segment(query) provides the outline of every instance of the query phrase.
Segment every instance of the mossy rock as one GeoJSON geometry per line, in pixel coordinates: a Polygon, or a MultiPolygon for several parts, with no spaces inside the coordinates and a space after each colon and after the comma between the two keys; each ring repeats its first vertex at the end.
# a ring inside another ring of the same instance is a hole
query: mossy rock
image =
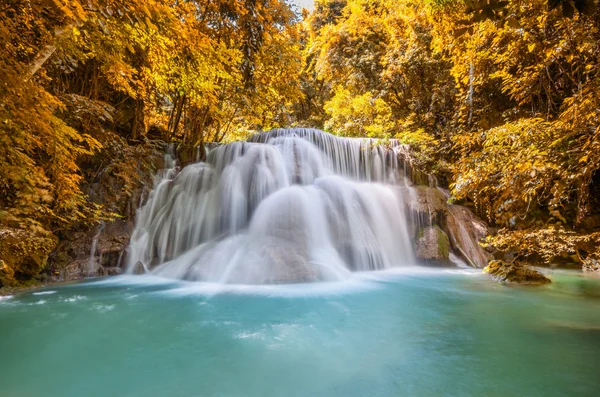
{"type": "Polygon", "coordinates": [[[551,283],[551,280],[538,271],[528,266],[516,263],[509,263],[499,260],[492,260],[483,270],[484,272],[489,274],[496,280],[503,283],[529,285],[541,285],[551,283]]]}
{"type": "Polygon", "coordinates": [[[182,168],[188,165],[196,162],[196,148],[192,145],[186,145],[182,144],[177,147],[177,158],[182,168]]]}
{"type": "Polygon", "coordinates": [[[0,229],[0,284],[7,286],[12,286],[29,280],[40,274],[45,267],[47,262],[48,256],[56,245],[57,241],[56,237],[48,233],[35,232],[27,230],[15,229],[0,229]]]}
{"type": "Polygon", "coordinates": [[[445,232],[437,225],[417,229],[415,244],[415,252],[417,257],[426,261],[443,262],[448,261],[449,257],[449,250],[450,246],[449,239],[445,232]]]}
{"type": "Polygon", "coordinates": [[[11,287],[16,285],[16,281],[14,278],[14,271],[5,261],[0,259],[0,287],[11,287]]]}
{"type": "Polygon", "coordinates": [[[445,232],[441,230],[437,225],[436,228],[438,243],[438,252],[441,257],[446,258],[443,260],[449,260],[450,246],[449,238],[445,232]]]}
{"type": "Polygon", "coordinates": [[[420,227],[439,225],[442,229],[446,229],[448,211],[447,200],[443,192],[436,188],[432,188],[425,186],[417,186],[413,187],[399,187],[397,188],[405,204],[407,221],[415,230],[420,227]]]}

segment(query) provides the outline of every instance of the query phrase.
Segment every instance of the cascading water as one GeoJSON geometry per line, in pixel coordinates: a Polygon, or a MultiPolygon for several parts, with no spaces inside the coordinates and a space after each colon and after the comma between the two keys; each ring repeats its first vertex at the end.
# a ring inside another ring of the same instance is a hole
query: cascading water
{"type": "MultiPolygon", "coordinates": [[[[90,255],[87,266],[87,274],[93,274],[96,270],[98,265],[95,258],[97,249],[98,241],[101,234],[105,227],[104,221],[102,221],[99,228],[97,233],[94,235],[90,252],[90,255]]],[[[102,258],[100,258],[100,263],[102,262],[102,258]]]]}
{"type": "Polygon", "coordinates": [[[129,252],[128,268],[131,273],[142,264],[146,270],[163,277],[224,283],[249,284],[284,283],[340,280],[349,276],[350,272],[382,269],[414,263],[413,249],[405,217],[404,204],[397,185],[405,185],[405,172],[399,165],[394,147],[400,146],[393,140],[387,146],[374,144],[371,140],[341,138],[313,129],[280,129],[256,135],[247,142],[235,142],[212,149],[208,154],[206,162],[189,165],[179,172],[165,172],[139,213],[129,252]]]}

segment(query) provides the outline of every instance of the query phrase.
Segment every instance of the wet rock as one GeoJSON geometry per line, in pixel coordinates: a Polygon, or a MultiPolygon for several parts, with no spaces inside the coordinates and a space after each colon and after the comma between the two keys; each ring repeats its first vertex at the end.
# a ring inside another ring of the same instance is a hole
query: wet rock
{"type": "Polygon", "coordinates": [[[182,168],[188,165],[196,162],[197,152],[196,148],[192,145],[186,145],[182,144],[177,147],[176,154],[178,161],[182,168]]]}
{"type": "Polygon", "coordinates": [[[493,260],[489,262],[488,266],[484,268],[484,272],[488,273],[496,280],[503,283],[530,285],[541,285],[551,283],[551,280],[538,271],[528,266],[516,263],[509,263],[498,260],[493,260]]]}
{"type": "Polygon", "coordinates": [[[436,188],[432,188],[424,186],[416,186],[414,187],[400,187],[400,193],[406,206],[406,215],[408,223],[414,226],[414,230],[423,226],[431,226],[437,224],[444,229],[448,212],[447,203],[447,199],[443,192],[436,188]]]}
{"type": "Polygon", "coordinates": [[[50,256],[53,267],[60,273],[62,279],[69,280],[87,277],[102,276],[115,274],[114,270],[105,270],[107,269],[120,267],[124,265],[125,251],[129,243],[131,225],[128,221],[119,220],[107,223],[101,231],[98,226],[85,232],[76,232],[69,235],[59,243],[58,249],[50,256]],[[90,256],[94,238],[97,238],[95,253],[91,259],[90,256]]]}
{"type": "Polygon", "coordinates": [[[233,284],[250,284],[254,285],[271,284],[281,284],[315,282],[328,279],[321,266],[310,261],[308,257],[309,253],[300,245],[285,239],[274,237],[267,237],[260,240],[260,244],[256,244],[254,237],[246,235],[241,235],[215,243],[187,254],[187,260],[180,260],[164,265],[157,269],[157,275],[172,278],[182,278],[192,281],[209,281],[233,284]],[[243,247],[243,253],[235,251],[239,246],[243,247]],[[224,265],[228,271],[223,273],[224,265]]]}
{"type": "Polygon", "coordinates": [[[250,269],[239,266],[236,271],[228,280],[229,283],[240,284],[281,284],[298,283],[315,282],[321,279],[319,271],[314,265],[310,263],[303,250],[286,244],[282,241],[280,246],[272,246],[268,243],[263,250],[263,257],[264,261],[250,269]]]}
{"type": "Polygon", "coordinates": [[[479,244],[488,234],[488,228],[487,224],[476,216],[466,207],[455,205],[448,205],[447,231],[453,248],[473,267],[482,268],[486,266],[492,255],[483,249],[479,244]]]}
{"type": "Polygon", "coordinates": [[[415,243],[415,253],[418,258],[426,261],[427,262],[444,262],[449,260],[449,239],[445,232],[437,226],[429,226],[418,230],[415,243]]]}
{"type": "Polygon", "coordinates": [[[414,185],[430,186],[434,185],[432,183],[433,176],[426,173],[412,166],[414,159],[414,154],[409,145],[402,145],[397,147],[398,159],[399,163],[405,174],[414,185]]]}
{"type": "Polygon", "coordinates": [[[102,267],[99,271],[99,275],[105,276],[109,276],[118,275],[122,274],[122,269],[118,267],[102,267]]]}
{"type": "Polygon", "coordinates": [[[90,261],[89,257],[84,259],[83,258],[70,261],[67,265],[63,267],[59,273],[60,277],[64,280],[71,280],[80,279],[86,277],[94,277],[100,275],[102,275],[101,271],[102,267],[100,265],[97,260],[90,261]]]}
{"type": "Polygon", "coordinates": [[[147,273],[146,272],[144,265],[143,266],[142,262],[139,261],[134,265],[133,270],[133,274],[139,275],[147,273]]]}

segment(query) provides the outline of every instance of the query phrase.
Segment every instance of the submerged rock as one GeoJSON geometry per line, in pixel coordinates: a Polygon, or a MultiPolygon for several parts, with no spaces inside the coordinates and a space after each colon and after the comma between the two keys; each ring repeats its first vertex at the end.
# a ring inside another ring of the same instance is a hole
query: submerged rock
{"type": "Polygon", "coordinates": [[[418,258],[426,261],[427,262],[444,262],[449,260],[449,248],[450,246],[448,236],[437,226],[429,226],[418,230],[415,243],[415,253],[418,258]]]}
{"type": "Polygon", "coordinates": [[[513,284],[536,285],[551,283],[551,280],[538,271],[528,266],[515,263],[509,263],[499,260],[493,260],[489,262],[488,266],[484,268],[484,272],[490,274],[495,279],[500,282],[513,284]]]}

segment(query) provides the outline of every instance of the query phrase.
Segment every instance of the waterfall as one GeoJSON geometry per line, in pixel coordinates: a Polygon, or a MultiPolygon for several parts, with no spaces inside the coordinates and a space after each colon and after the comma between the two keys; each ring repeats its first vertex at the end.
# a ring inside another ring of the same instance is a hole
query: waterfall
{"type": "Polygon", "coordinates": [[[144,206],[139,209],[127,259],[128,271],[133,272],[140,262],[146,270],[160,276],[179,279],[245,284],[284,283],[340,280],[348,277],[351,272],[377,270],[414,263],[414,255],[405,213],[403,196],[397,187],[406,185],[406,171],[398,160],[398,142],[393,140],[379,144],[373,140],[340,138],[315,129],[280,129],[255,135],[246,142],[240,141],[212,148],[205,161],[189,165],[179,171],[176,166],[161,173],[144,206]]]}
{"type": "MultiPolygon", "coordinates": [[[[93,275],[96,273],[98,265],[95,258],[97,249],[98,241],[103,230],[105,225],[104,221],[101,221],[98,231],[93,237],[92,244],[90,252],[90,256],[87,265],[87,275],[93,275]]],[[[102,261],[100,257],[100,265],[102,261]]]]}

